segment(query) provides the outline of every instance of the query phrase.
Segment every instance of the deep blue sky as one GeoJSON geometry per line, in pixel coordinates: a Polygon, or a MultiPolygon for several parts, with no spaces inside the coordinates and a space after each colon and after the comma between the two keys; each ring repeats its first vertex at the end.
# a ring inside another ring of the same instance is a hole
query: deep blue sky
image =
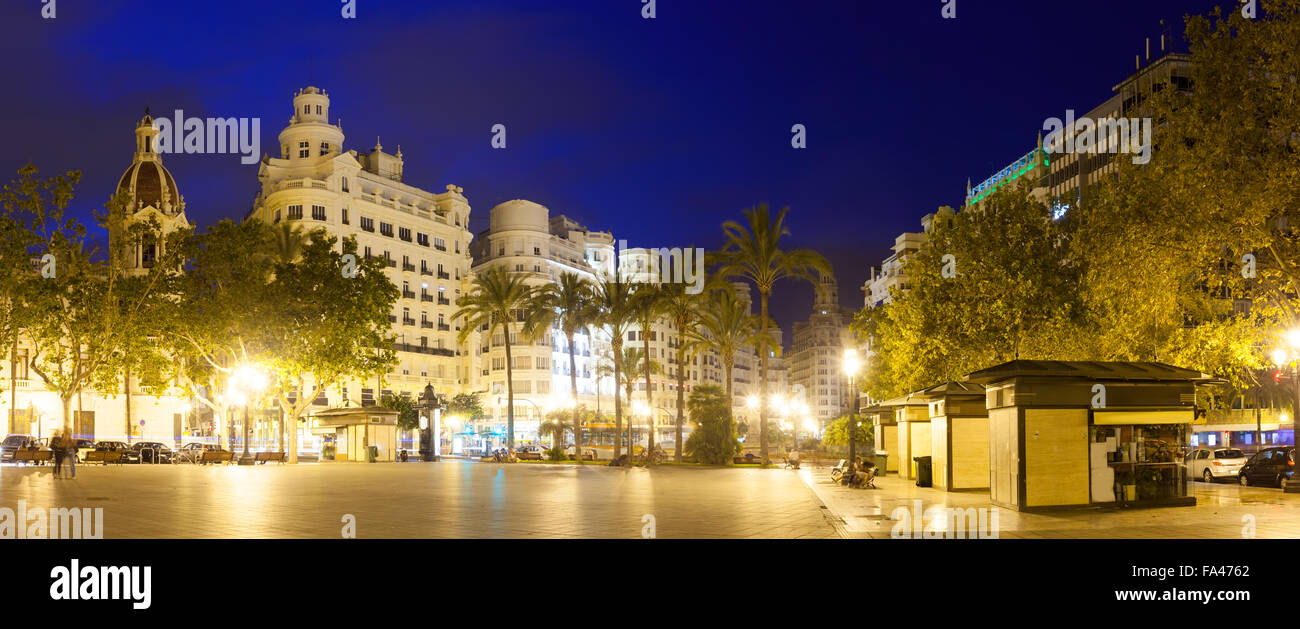
{"type": "MultiPolygon", "coordinates": [[[[1181,35],[1183,14],[1237,4],[1230,0],[958,0],[957,20],[940,19],[941,0],[657,0],[657,20],[641,19],[641,0],[357,0],[358,19],[343,20],[336,0],[228,0],[220,2],[57,1],[57,19],[42,20],[40,0],[6,0],[0,11],[0,47],[7,62],[0,108],[0,179],[32,160],[47,174],[73,168],[85,173],[76,210],[86,218],[106,200],[133,153],[133,127],[147,104],[156,113],[183,109],[188,116],[262,117],[262,152],[277,153],[276,137],[291,113],[291,93],[309,83],[328,89],[350,149],[367,150],[380,135],[386,150],[404,149],[407,182],[437,192],[450,182],[462,186],[473,207],[473,231],[484,229],[491,206],[514,197],[531,199],[639,246],[719,245],[721,222],[760,202],[790,207],[791,245],[821,250],[835,265],[845,306],[862,307],[861,284],[901,231],[918,231],[920,217],[941,205],[960,205],[967,179],[979,181],[1031,149],[1043,120],[1072,108],[1085,111],[1107,99],[1110,88],[1130,74],[1148,36],[1157,52],[1162,17],[1181,35]],[[509,149],[491,150],[489,129],[498,122],[508,126],[509,149]],[[798,122],[808,127],[808,149],[792,150],[790,128],[798,122]]],[[[243,216],[256,192],[256,165],[241,165],[234,155],[171,155],[164,160],[177,179],[191,220],[201,225],[243,216]]],[[[785,330],[812,307],[810,287],[784,286],[774,312],[785,330]]]]}

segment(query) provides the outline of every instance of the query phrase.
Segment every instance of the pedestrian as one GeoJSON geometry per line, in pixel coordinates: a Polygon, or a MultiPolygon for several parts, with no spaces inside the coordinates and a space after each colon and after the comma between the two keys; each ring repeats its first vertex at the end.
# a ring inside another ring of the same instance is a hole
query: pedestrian
{"type": "Polygon", "coordinates": [[[66,453],[69,478],[75,479],[75,465],[78,454],[77,445],[75,440],[69,440],[65,448],[65,453],[66,453]]]}
{"type": "Polygon", "coordinates": [[[53,473],[55,478],[61,478],[62,460],[64,449],[62,436],[56,431],[51,440],[50,445],[52,453],[53,465],[53,473]]]}

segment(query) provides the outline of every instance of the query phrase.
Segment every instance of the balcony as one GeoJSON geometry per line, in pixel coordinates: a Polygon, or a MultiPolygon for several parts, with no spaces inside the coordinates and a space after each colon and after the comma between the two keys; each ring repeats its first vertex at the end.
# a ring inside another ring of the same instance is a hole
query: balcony
{"type": "Polygon", "coordinates": [[[386,259],[387,266],[390,268],[396,268],[397,266],[397,262],[393,260],[389,259],[387,261],[386,259]]]}
{"type": "Polygon", "coordinates": [[[436,327],[440,331],[450,331],[450,324],[441,323],[436,327]]]}
{"type": "Polygon", "coordinates": [[[445,272],[440,271],[436,274],[438,279],[446,280],[450,279],[450,275],[449,274],[445,272]]]}
{"type": "Polygon", "coordinates": [[[451,303],[450,299],[439,295],[436,302],[440,305],[450,305],[451,303]]]}
{"type": "Polygon", "coordinates": [[[406,299],[414,299],[416,296],[413,291],[403,290],[402,293],[402,297],[406,299]]]}
{"type": "Polygon", "coordinates": [[[440,251],[446,252],[448,248],[444,245],[435,245],[434,248],[440,251]]]}
{"type": "Polygon", "coordinates": [[[403,317],[402,321],[404,325],[409,326],[415,326],[416,322],[414,318],[407,317],[403,317]]]}
{"type": "Polygon", "coordinates": [[[434,323],[430,321],[421,321],[420,324],[421,327],[427,329],[433,329],[434,323]]]}
{"type": "Polygon", "coordinates": [[[450,349],[436,348],[407,344],[395,343],[393,348],[397,351],[401,351],[426,354],[430,355],[452,357],[456,356],[456,352],[450,349]]]}
{"type": "Polygon", "coordinates": [[[433,276],[433,272],[430,270],[426,268],[422,268],[420,271],[420,275],[423,276],[433,276]]]}
{"type": "Polygon", "coordinates": [[[431,295],[426,293],[421,295],[420,298],[422,302],[433,302],[435,298],[431,295]]]}
{"type": "Polygon", "coordinates": [[[398,318],[394,315],[390,315],[389,318],[390,323],[396,323],[398,318]]]}
{"type": "Polygon", "coordinates": [[[402,266],[403,271],[408,272],[414,272],[416,269],[415,265],[403,263],[402,266]]]}

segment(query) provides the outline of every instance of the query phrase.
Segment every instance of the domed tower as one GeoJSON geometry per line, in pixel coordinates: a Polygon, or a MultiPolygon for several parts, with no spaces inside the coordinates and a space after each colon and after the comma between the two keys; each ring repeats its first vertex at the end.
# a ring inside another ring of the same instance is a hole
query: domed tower
{"type": "Polygon", "coordinates": [[[837,281],[833,275],[823,274],[819,274],[818,282],[822,290],[818,291],[814,291],[814,309],[823,313],[839,309],[839,301],[837,281]]]}
{"type": "Polygon", "coordinates": [[[115,194],[124,195],[124,203],[120,210],[120,221],[114,220],[109,224],[110,248],[116,264],[124,266],[129,272],[141,274],[147,272],[160,252],[159,247],[165,236],[175,230],[190,225],[184,213],[185,204],[172,175],[162,163],[162,156],[155,151],[154,137],[159,133],[147,108],[145,114],[135,128],[136,148],[132,163],[119,179],[115,194]],[[152,221],[157,223],[159,231],[134,237],[134,242],[123,241],[124,232],[129,233],[131,225],[152,221]]]}
{"type": "Polygon", "coordinates": [[[339,126],[331,125],[328,120],[330,100],[325,91],[313,86],[308,86],[294,94],[294,114],[290,119],[289,124],[279,135],[282,157],[294,163],[301,163],[321,156],[336,155],[341,152],[344,136],[339,126]]]}

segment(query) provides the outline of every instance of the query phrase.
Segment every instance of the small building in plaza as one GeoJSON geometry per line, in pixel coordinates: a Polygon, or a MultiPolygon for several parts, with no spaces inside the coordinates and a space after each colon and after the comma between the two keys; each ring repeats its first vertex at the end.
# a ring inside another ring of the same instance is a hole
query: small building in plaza
{"type": "Polygon", "coordinates": [[[989,427],[990,495],[993,503],[1009,509],[1028,510],[1105,505],[1136,506],[1195,505],[1195,498],[1188,496],[1180,453],[1196,415],[1195,404],[1196,386],[1214,382],[1211,377],[1196,371],[1153,362],[1105,362],[1016,360],[969,374],[968,382],[985,385],[989,427]]]}
{"type": "Polygon", "coordinates": [[[322,458],[326,460],[345,461],[367,461],[367,448],[373,446],[376,450],[375,461],[395,461],[397,446],[397,423],[399,411],[375,406],[363,407],[339,407],[315,413],[310,420],[310,433],[322,438],[322,458]]]}
{"type": "Polygon", "coordinates": [[[903,479],[916,479],[916,463],[914,457],[931,456],[931,431],[927,400],[917,394],[910,394],[879,403],[863,412],[873,417],[876,424],[876,448],[887,452],[887,471],[897,471],[903,479]]]}
{"type": "Polygon", "coordinates": [[[989,425],[984,386],[970,382],[948,382],[927,388],[917,395],[927,400],[931,429],[932,481],[935,488],[951,491],[976,489],[985,491],[989,486],[989,425]]]}
{"type": "Polygon", "coordinates": [[[895,408],[882,403],[863,409],[861,412],[866,421],[870,422],[873,429],[873,440],[875,451],[886,456],[886,468],[880,473],[899,472],[898,457],[890,450],[898,444],[898,427],[895,408]]]}

